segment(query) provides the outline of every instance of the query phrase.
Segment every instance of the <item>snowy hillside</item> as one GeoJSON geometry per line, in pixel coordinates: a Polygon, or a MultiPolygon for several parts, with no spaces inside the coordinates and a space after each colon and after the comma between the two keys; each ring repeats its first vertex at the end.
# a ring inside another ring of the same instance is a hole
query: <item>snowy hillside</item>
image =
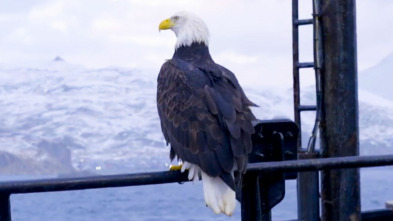
{"type": "Polygon", "coordinates": [[[360,127],[360,131],[361,147],[361,153],[364,154],[372,154],[370,155],[393,153],[393,101],[382,98],[375,95],[369,92],[364,91],[360,91],[359,95],[360,103],[359,101],[360,115],[359,119],[360,127]]]}
{"type": "Polygon", "coordinates": [[[393,88],[391,84],[393,81],[392,69],[393,71],[393,53],[392,53],[386,57],[377,65],[359,73],[359,88],[361,88],[360,95],[360,113],[361,137],[363,141],[363,146],[371,148],[363,148],[363,152],[367,154],[379,154],[387,152],[392,153],[393,143],[393,88]]]}
{"type": "Polygon", "coordinates": [[[55,172],[59,169],[63,172],[69,172],[60,168],[48,166],[56,157],[65,158],[63,164],[67,164],[67,159],[75,168],[92,170],[96,169],[117,170],[118,166],[129,168],[139,167],[143,168],[152,164],[157,164],[157,156],[166,155],[167,150],[163,144],[159,128],[158,118],[155,105],[155,81],[142,73],[134,70],[127,70],[116,68],[89,70],[60,61],[55,61],[45,64],[41,64],[26,68],[0,68],[0,107],[0,151],[6,152],[25,160],[38,162],[37,168],[17,168],[15,172],[26,169],[30,172],[55,172]],[[67,151],[71,151],[71,155],[67,157],[67,151]]]}
{"type": "MultiPolygon", "coordinates": [[[[360,142],[360,151],[361,155],[392,154],[393,152],[393,100],[388,100],[365,90],[359,89],[358,95],[359,101],[359,120],[360,142]]],[[[308,142],[304,138],[307,137],[307,133],[311,132],[313,123],[316,115],[312,112],[306,112],[304,116],[302,115],[304,121],[303,130],[303,143],[308,142]]],[[[302,102],[305,104],[315,104],[315,88],[309,87],[303,90],[302,102]]]]}
{"type": "MultiPolygon", "coordinates": [[[[109,173],[132,172],[148,170],[163,170],[169,161],[168,156],[169,148],[165,146],[161,133],[155,104],[156,82],[156,74],[120,68],[89,69],[69,64],[61,59],[51,62],[29,65],[25,67],[10,67],[0,66],[0,173],[48,174],[61,173],[73,173],[77,171],[88,171],[96,173],[109,173]]],[[[393,103],[366,92],[360,92],[360,115],[362,153],[381,153],[387,151],[393,152],[388,146],[393,140],[393,103]]],[[[292,89],[265,88],[258,90],[245,88],[246,94],[261,107],[252,109],[259,119],[286,118],[292,119],[292,89]]],[[[314,100],[314,88],[307,88],[303,100],[310,105],[314,100]]],[[[314,119],[311,113],[308,118],[304,118],[306,135],[312,128],[314,119]]]]}
{"type": "Polygon", "coordinates": [[[393,53],[383,59],[380,63],[364,71],[359,74],[359,82],[360,88],[371,92],[377,95],[393,101],[393,89],[392,85],[393,79],[393,53]]]}

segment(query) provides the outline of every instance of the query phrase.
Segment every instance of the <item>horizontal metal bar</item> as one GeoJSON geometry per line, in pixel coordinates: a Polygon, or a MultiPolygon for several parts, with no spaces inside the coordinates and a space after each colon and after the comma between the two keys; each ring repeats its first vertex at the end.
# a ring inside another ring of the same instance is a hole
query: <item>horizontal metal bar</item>
{"type": "Polygon", "coordinates": [[[314,66],[314,62],[301,62],[297,64],[297,67],[300,68],[313,68],[314,66]]]}
{"type": "MultiPolygon", "coordinates": [[[[184,182],[188,181],[187,177],[187,173],[182,173],[179,171],[166,171],[162,172],[156,172],[132,174],[109,175],[73,178],[60,178],[20,181],[12,181],[0,182],[0,194],[15,194],[22,193],[45,192],[75,190],[101,188],[131,186],[184,182]]],[[[362,156],[313,159],[274,162],[254,163],[248,165],[247,172],[300,171],[307,171],[331,169],[382,166],[393,165],[393,155],[384,155],[382,156],[362,156]]]]}
{"type": "Polygon", "coordinates": [[[314,105],[299,105],[298,108],[299,111],[313,111],[317,110],[317,107],[314,105]]]}
{"type": "Polygon", "coordinates": [[[299,26],[302,25],[308,25],[313,24],[313,19],[296,19],[298,20],[294,20],[294,24],[299,26]]]}
{"type": "MultiPolygon", "coordinates": [[[[389,220],[393,220],[393,211],[383,209],[381,210],[376,210],[366,211],[362,211],[361,216],[361,220],[364,221],[372,221],[389,220]]],[[[296,219],[294,220],[286,220],[289,221],[300,221],[296,219]]]]}
{"type": "Polygon", "coordinates": [[[275,162],[271,162],[257,163],[249,164],[248,167],[247,172],[268,172],[279,171],[283,172],[296,171],[314,171],[318,170],[339,169],[350,168],[367,167],[384,166],[393,165],[393,155],[382,155],[378,156],[362,156],[340,157],[328,158],[310,159],[298,160],[275,162]]]}
{"type": "Polygon", "coordinates": [[[389,210],[388,210],[382,209],[384,210],[378,210],[366,211],[361,213],[361,220],[364,221],[371,221],[388,220],[393,220],[393,211],[389,210]]]}
{"type": "Polygon", "coordinates": [[[187,173],[182,173],[179,171],[166,171],[162,172],[156,172],[132,174],[111,175],[97,176],[73,178],[60,178],[46,179],[22,181],[14,181],[0,182],[0,194],[6,193],[8,194],[23,193],[44,192],[87,189],[102,188],[112,187],[135,186],[142,185],[159,184],[188,181],[187,173]]]}

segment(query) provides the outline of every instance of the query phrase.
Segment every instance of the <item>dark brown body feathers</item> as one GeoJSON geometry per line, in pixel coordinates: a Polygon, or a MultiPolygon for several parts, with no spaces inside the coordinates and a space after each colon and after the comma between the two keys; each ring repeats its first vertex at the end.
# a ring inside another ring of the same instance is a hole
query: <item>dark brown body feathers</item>
{"type": "Polygon", "coordinates": [[[208,47],[203,44],[195,43],[190,46],[178,48],[172,59],[165,62],[162,67],[158,76],[157,97],[157,106],[163,133],[166,140],[171,146],[170,157],[172,161],[176,156],[182,160],[197,165],[208,175],[214,177],[220,176],[226,184],[235,190],[235,184],[232,174],[235,164],[240,174],[244,173],[247,165],[247,157],[252,148],[251,139],[254,129],[251,123],[255,118],[249,107],[254,105],[245,95],[233,73],[213,61],[209,53],[208,47]]]}

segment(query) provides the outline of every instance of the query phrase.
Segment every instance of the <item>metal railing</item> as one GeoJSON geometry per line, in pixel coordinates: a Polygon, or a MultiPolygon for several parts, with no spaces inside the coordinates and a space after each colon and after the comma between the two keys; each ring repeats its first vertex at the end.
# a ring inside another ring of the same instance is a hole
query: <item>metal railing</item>
{"type": "MultiPolygon", "coordinates": [[[[133,186],[187,182],[187,172],[182,173],[179,171],[163,171],[161,172],[139,173],[133,174],[111,175],[70,178],[60,178],[19,181],[12,181],[0,182],[0,221],[7,221],[11,220],[11,209],[10,195],[15,194],[61,191],[80,190],[101,188],[133,186]]],[[[275,173],[295,171],[312,171],[338,169],[348,168],[386,166],[393,165],[393,155],[381,155],[383,156],[338,157],[334,158],[316,159],[294,160],[275,162],[252,163],[248,165],[247,174],[260,174],[273,172],[275,173]]],[[[393,219],[393,211],[381,210],[373,212],[366,212],[362,214],[363,220],[380,220],[381,217],[387,217],[393,219]]],[[[242,216],[247,212],[242,210],[242,216]]],[[[257,219],[261,221],[266,219],[257,219]]]]}

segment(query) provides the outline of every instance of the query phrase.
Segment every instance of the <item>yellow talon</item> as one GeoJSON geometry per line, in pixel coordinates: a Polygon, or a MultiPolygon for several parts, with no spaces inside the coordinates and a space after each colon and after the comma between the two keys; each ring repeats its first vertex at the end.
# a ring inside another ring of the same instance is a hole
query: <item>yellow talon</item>
{"type": "Polygon", "coordinates": [[[170,165],[169,167],[169,171],[177,171],[181,170],[182,166],[182,164],[178,165],[170,165]]]}

